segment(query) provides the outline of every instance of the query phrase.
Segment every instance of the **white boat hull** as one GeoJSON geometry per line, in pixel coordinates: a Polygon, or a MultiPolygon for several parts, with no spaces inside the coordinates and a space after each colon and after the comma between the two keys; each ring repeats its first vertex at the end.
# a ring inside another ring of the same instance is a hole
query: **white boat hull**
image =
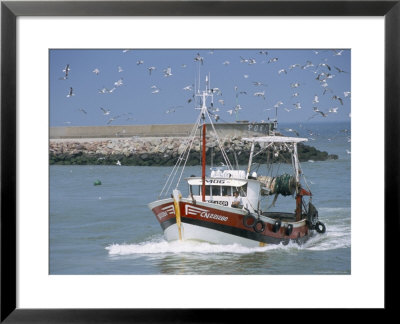
{"type": "Polygon", "coordinates": [[[270,244],[288,243],[290,239],[300,243],[304,242],[312,233],[304,220],[297,222],[279,222],[279,227],[276,229],[276,220],[262,216],[257,221],[260,226],[256,226],[254,216],[250,216],[250,224],[245,220],[249,215],[245,210],[221,206],[216,204],[203,202],[194,202],[189,199],[183,199],[176,205],[174,205],[174,200],[171,198],[160,200],[149,204],[149,208],[152,210],[164,231],[164,235],[167,241],[184,240],[189,240],[204,241],[217,244],[238,244],[249,247],[264,246],[270,244]],[[179,212],[177,217],[176,209],[178,205],[179,212]]]}

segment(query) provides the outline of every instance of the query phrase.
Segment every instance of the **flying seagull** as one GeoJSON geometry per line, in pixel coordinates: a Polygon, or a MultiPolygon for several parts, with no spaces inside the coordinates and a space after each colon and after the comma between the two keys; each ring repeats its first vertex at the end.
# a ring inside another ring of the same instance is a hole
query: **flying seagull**
{"type": "Polygon", "coordinates": [[[109,115],[110,114],[110,110],[107,110],[102,107],[99,108],[103,111],[104,116],[105,115],[109,115]]]}
{"type": "Polygon", "coordinates": [[[71,65],[67,64],[65,68],[64,67],[63,71],[65,74],[63,78],[61,79],[67,79],[69,75],[70,68],[69,66],[71,65]]]}
{"type": "Polygon", "coordinates": [[[74,91],[73,93],[73,89],[71,86],[68,94],[67,97],[71,97],[75,95],[74,91]]]}

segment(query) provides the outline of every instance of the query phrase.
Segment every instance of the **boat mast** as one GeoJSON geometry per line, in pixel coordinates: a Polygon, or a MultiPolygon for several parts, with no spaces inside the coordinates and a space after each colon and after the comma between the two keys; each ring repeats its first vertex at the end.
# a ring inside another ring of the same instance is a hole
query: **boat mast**
{"type": "Polygon", "coordinates": [[[205,202],[205,183],[206,157],[206,126],[205,122],[203,122],[202,131],[202,201],[205,202]]]}
{"type": "Polygon", "coordinates": [[[246,177],[248,180],[249,176],[252,163],[252,160],[254,152],[255,143],[256,142],[252,141],[250,154],[249,159],[247,171],[246,177]]]}
{"type": "Polygon", "coordinates": [[[206,166],[206,127],[205,118],[207,111],[207,97],[209,97],[213,98],[213,96],[209,86],[209,79],[206,75],[206,88],[204,92],[203,90],[201,94],[199,90],[196,96],[201,98],[201,107],[196,107],[196,109],[200,109],[201,111],[201,118],[203,122],[202,129],[202,201],[205,202],[205,188],[206,166]]]}

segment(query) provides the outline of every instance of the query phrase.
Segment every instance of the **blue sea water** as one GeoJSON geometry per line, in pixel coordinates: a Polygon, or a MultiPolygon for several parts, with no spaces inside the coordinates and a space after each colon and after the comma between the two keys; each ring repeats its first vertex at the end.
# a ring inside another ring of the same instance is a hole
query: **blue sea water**
{"type": "MultiPolygon", "coordinates": [[[[281,129],[294,128],[299,131],[301,137],[311,138],[309,144],[329,153],[338,155],[340,159],[320,162],[310,161],[302,163],[302,168],[313,195],[313,203],[318,208],[320,220],[327,226],[326,232],[313,237],[302,246],[295,244],[250,248],[238,245],[219,245],[196,242],[166,242],[156,218],[146,205],[150,202],[156,200],[173,167],[105,166],[50,166],[50,208],[49,219],[50,229],[49,264],[50,274],[123,274],[127,275],[186,274],[258,274],[262,275],[303,274],[351,274],[351,268],[351,162],[350,123],[310,123],[306,125],[280,125],[281,129]],[[100,180],[102,184],[98,186],[93,185],[96,180],[100,180]]],[[[183,177],[200,173],[200,167],[186,167],[183,177]]],[[[186,187],[182,180],[182,190],[186,187]]]]}

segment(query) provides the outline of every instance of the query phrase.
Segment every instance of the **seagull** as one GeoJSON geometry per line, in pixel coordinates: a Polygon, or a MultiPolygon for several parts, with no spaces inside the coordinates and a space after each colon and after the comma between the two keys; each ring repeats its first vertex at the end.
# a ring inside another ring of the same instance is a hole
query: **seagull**
{"type": "Polygon", "coordinates": [[[121,166],[121,162],[118,160],[117,159],[116,165],[121,166]]]}
{"type": "Polygon", "coordinates": [[[100,70],[98,68],[95,68],[92,72],[96,74],[97,76],[100,72],[100,70]]]}
{"type": "Polygon", "coordinates": [[[251,64],[249,65],[254,64],[256,63],[256,60],[252,58],[250,58],[248,64],[251,64]]]}
{"type": "Polygon", "coordinates": [[[289,112],[293,110],[293,109],[284,108],[285,111],[289,112]]]}
{"type": "Polygon", "coordinates": [[[283,105],[283,102],[282,101],[278,101],[274,106],[274,108],[278,108],[279,106],[283,105]]]}
{"type": "Polygon", "coordinates": [[[123,72],[123,70],[121,66],[118,66],[118,72],[123,72]]]}
{"type": "Polygon", "coordinates": [[[103,111],[104,116],[105,115],[109,115],[110,114],[110,110],[107,110],[102,107],[99,108],[103,111]]]}
{"type": "Polygon", "coordinates": [[[114,82],[114,84],[117,88],[118,87],[123,85],[123,78],[119,79],[118,81],[114,82]]]}
{"type": "Polygon", "coordinates": [[[111,124],[114,120],[118,118],[120,116],[117,116],[110,118],[107,123],[107,125],[111,124]]]}
{"type": "Polygon", "coordinates": [[[183,106],[172,106],[174,107],[169,107],[171,108],[164,112],[168,114],[169,113],[177,111],[175,110],[179,108],[183,108],[183,106]]]}
{"type": "Polygon", "coordinates": [[[334,55],[337,56],[343,55],[342,54],[343,50],[332,50],[334,51],[334,55]]]}
{"type": "Polygon", "coordinates": [[[317,66],[323,66],[327,67],[330,72],[331,68],[328,64],[324,63],[321,63],[317,66]]]}
{"type": "Polygon", "coordinates": [[[272,58],[266,63],[272,63],[278,61],[278,58],[274,57],[276,58],[272,58]]]}
{"type": "Polygon", "coordinates": [[[292,105],[296,106],[295,107],[295,109],[301,109],[301,104],[298,102],[292,105]]]}
{"type": "Polygon", "coordinates": [[[342,104],[340,105],[343,105],[343,100],[339,97],[335,95],[331,98],[334,100],[340,100],[338,101],[342,104]]]}
{"type": "Polygon", "coordinates": [[[351,154],[351,150],[350,152],[347,148],[346,151],[346,153],[349,154],[351,154]]]}
{"type": "Polygon", "coordinates": [[[268,52],[265,50],[260,50],[258,53],[258,54],[263,55],[268,55],[268,52]]]}
{"type": "Polygon", "coordinates": [[[138,65],[144,64],[144,61],[143,60],[139,60],[135,63],[138,65]]]}
{"type": "Polygon", "coordinates": [[[344,93],[344,97],[347,97],[351,95],[351,92],[349,91],[345,91],[344,93]]]}
{"type": "Polygon", "coordinates": [[[152,72],[152,71],[156,69],[154,66],[152,66],[148,68],[149,72],[150,76],[152,72]]]}
{"type": "Polygon", "coordinates": [[[267,86],[261,82],[256,81],[252,83],[254,84],[252,85],[257,86],[267,86]]]}
{"type": "Polygon", "coordinates": [[[299,93],[295,92],[297,93],[293,93],[292,96],[292,97],[296,97],[299,96],[299,93]]]}
{"type": "Polygon", "coordinates": [[[156,90],[152,91],[152,94],[155,94],[160,92],[160,89],[154,89],[156,90]]]}
{"type": "Polygon", "coordinates": [[[85,114],[87,114],[87,112],[82,108],[81,108],[78,110],[85,114]]]}
{"type": "Polygon", "coordinates": [[[265,91],[261,91],[263,92],[256,92],[255,91],[254,96],[262,97],[265,101],[265,91]]]}
{"type": "Polygon", "coordinates": [[[67,64],[65,68],[64,67],[63,71],[65,74],[66,75],[62,78],[60,79],[67,79],[69,74],[70,68],[69,66],[71,65],[67,64]]]}
{"type": "Polygon", "coordinates": [[[121,52],[126,53],[131,50],[128,49],[125,49],[121,52]]]}
{"type": "Polygon", "coordinates": [[[194,59],[194,61],[198,62],[202,62],[201,63],[203,66],[203,62],[204,58],[199,55],[201,54],[197,53],[197,55],[194,59]]]}
{"type": "Polygon", "coordinates": [[[185,90],[189,91],[192,90],[192,86],[190,85],[187,86],[182,89],[185,90]]]}
{"type": "Polygon", "coordinates": [[[70,97],[76,95],[73,93],[73,89],[71,86],[68,94],[67,97],[70,97]]]}
{"type": "Polygon", "coordinates": [[[317,113],[321,114],[322,117],[327,117],[327,114],[319,110],[318,109],[317,113]]]}
{"type": "Polygon", "coordinates": [[[249,61],[249,60],[244,58],[241,56],[240,55],[241,60],[239,61],[242,63],[248,63],[249,61]]]}
{"type": "Polygon", "coordinates": [[[172,76],[172,71],[170,67],[166,68],[168,69],[163,70],[165,78],[166,77],[172,76]]]}
{"type": "Polygon", "coordinates": [[[291,70],[295,68],[296,67],[300,67],[300,64],[293,64],[289,66],[289,70],[291,70]]]}
{"type": "Polygon", "coordinates": [[[305,65],[301,67],[303,69],[307,69],[309,67],[315,66],[314,65],[311,61],[307,61],[305,65]]]}
{"type": "Polygon", "coordinates": [[[227,110],[227,111],[231,116],[233,114],[233,110],[231,109],[232,110],[227,110]]]}
{"type": "Polygon", "coordinates": [[[294,83],[292,83],[291,86],[292,88],[296,88],[300,86],[300,83],[296,82],[294,83]]]}
{"type": "Polygon", "coordinates": [[[338,107],[333,107],[335,108],[331,108],[327,111],[330,113],[337,113],[338,107]]]}
{"type": "Polygon", "coordinates": [[[339,73],[349,73],[347,71],[343,70],[342,69],[335,66],[334,67],[338,72],[339,73]]]}
{"type": "Polygon", "coordinates": [[[234,111],[235,109],[235,113],[236,112],[243,109],[240,105],[236,105],[234,111]]]}
{"type": "Polygon", "coordinates": [[[296,136],[299,136],[299,133],[295,130],[290,128],[286,128],[283,130],[290,132],[292,132],[296,134],[296,136]]]}
{"type": "Polygon", "coordinates": [[[109,90],[108,89],[104,87],[104,88],[98,90],[98,93],[104,94],[109,92],[109,90]]]}
{"type": "Polygon", "coordinates": [[[225,61],[221,64],[225,65],[229,65],[231,63],[229,61],[225,61]]]}
{"type": "Polygon", "coordinates": [[[278,72],[278,74],[282,74],[283,73],[287,74],[287,71],[284,69],[280,69],[278,72]]]}
{"type": "Polygon", "coordinates": [[[315,109],[313,110],[317,113],[315,114],[309,118],[307,119],[309,120],[313,118],[319,114],[323,117],[328,117],[326,116],[328,115],[323,112],[317,109],[315,109]]]}
{"type": "Polygon", "coordinates": [[[314,98],[313,103],[316,104],[314,103],[319,103],[319,99],[317,95],[315,95],[314,98]]]}

